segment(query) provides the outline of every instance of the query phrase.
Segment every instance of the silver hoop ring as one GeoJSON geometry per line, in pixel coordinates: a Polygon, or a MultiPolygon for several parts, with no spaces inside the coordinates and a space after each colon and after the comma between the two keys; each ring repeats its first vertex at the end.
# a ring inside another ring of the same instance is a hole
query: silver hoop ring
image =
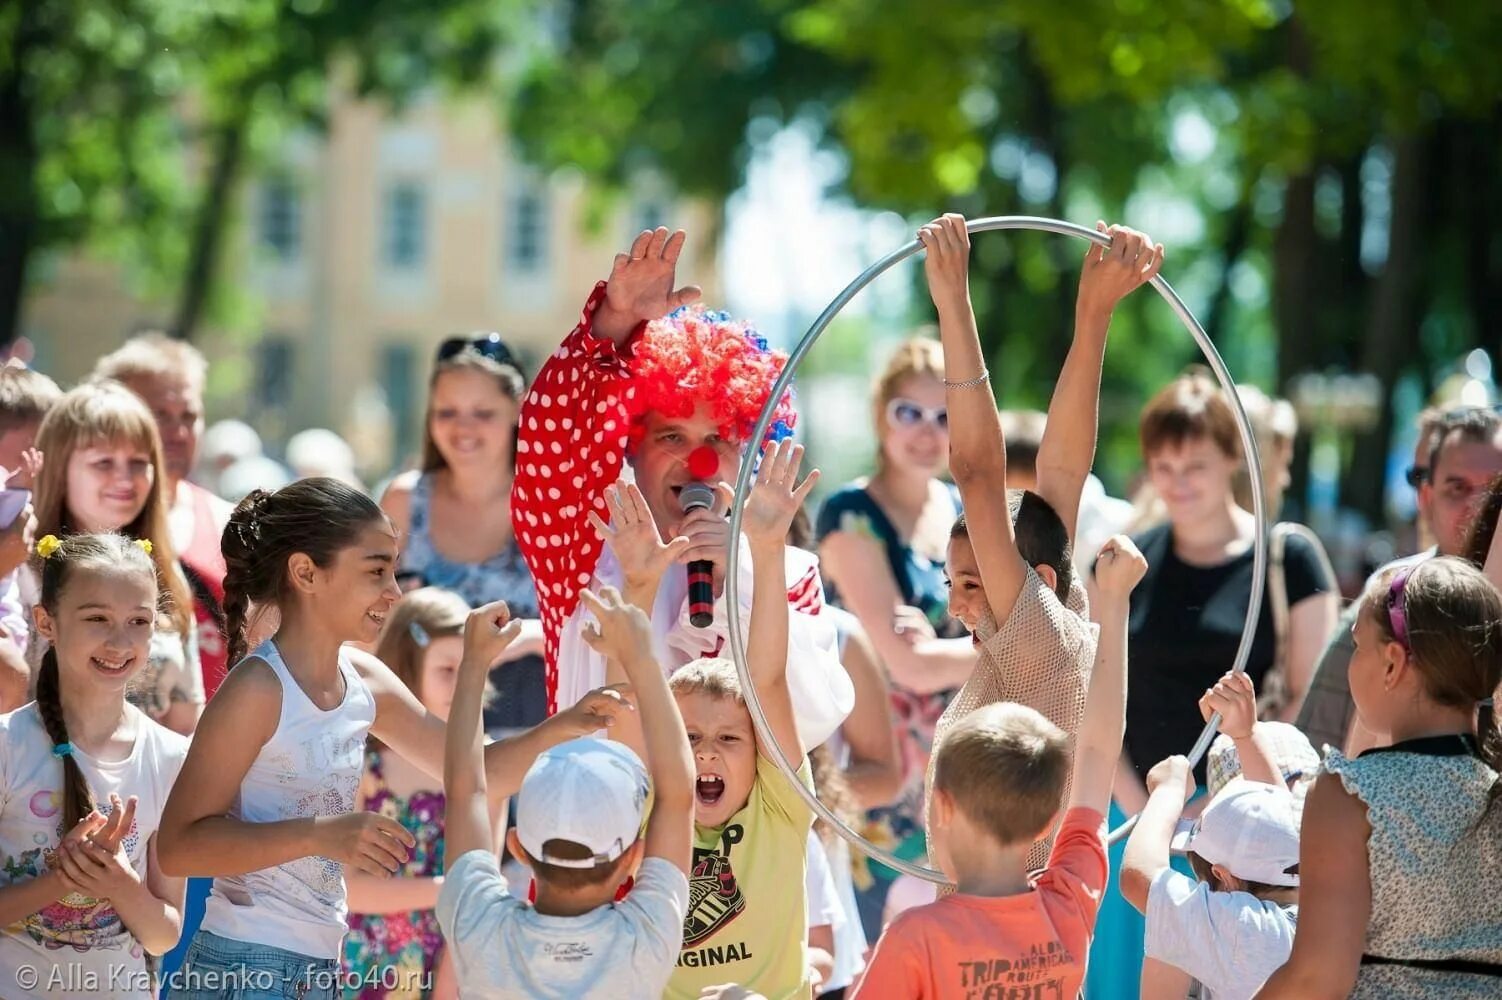
{"type": "MultiPolygon", "coordinates": [[[[1255,534],[1253,550],[1253,584],[1233,672],[1244,672],[1251,651],[1266,581],[1267,535],[1263,497],[1263,476],[1252,427],[1227,367],[1202,326],[1160,273],[1150,281],[1193,337],[1220,384],[1236,420],[1251,480],[1255,534]]],[[[897,858],[851,829],[797,779],[797,773],[768,726],[751,679],[742,628],[739,595],[739,546],[731,545],[726,580],[729,645],[759,743],[808,806],[853,847],[890,868],[937,884],[949,881],[940,872],[897,858]]],[[[791,384],[796,368],[836,315],[868,284],[897,264],[923,249],[916,239],[870,265],[831,301],[790,353],[788,361],[773,386],[749,441],[763,441],[770,427],[777,402],[791,384]]],[[[967,233],[1006,230],[1029,230],[1076,237],[1110,249],[1110,237],[1095,230],[1063,221],[1039,217],[1005,216],[969,220],[967,233]]],[[[743,461],[737,481],[731,515],[731,537],[740,537],[743,510],[752,480],[754,463],[743,461]]],[[[1211,717],[1188,754],[1191,768],[1202,758],[1218,731],[1220,715],[1211,717]]],[[[1135,815],[1109,834],[1110,844],[1128,835],[1138,819],[1135,815]]]]}

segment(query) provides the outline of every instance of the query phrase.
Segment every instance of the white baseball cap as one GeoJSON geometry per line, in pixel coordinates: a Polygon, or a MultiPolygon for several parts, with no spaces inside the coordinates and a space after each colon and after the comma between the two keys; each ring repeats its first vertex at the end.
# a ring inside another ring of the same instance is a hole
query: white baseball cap
{"type": "Polygon", "coordinates": [[[1300,811],[1296,799],[1286,789],[1236,778],[1213,799],[1190,829],[1175,836],[1171,847],[1179,851],[1192,851],[1211,864],[1219,864],[1239,879],[1275,886],[1293,887],[1298,885],[1300,811]]]}
{"type": "Polygon", "coordinates": [[[641,759],[622,743],[584,736],[558,745],[540,754],[524,777],[518,796],[516,833],[523,847],[534,860],[561,867],[586,869],[615,861],[636,841],[640,832],[649,788],[649,778],[641,759]],[[560,858],[544,852],[543,845],[555,839],[579,844],[591,852],[588,858],[560,858]]]}

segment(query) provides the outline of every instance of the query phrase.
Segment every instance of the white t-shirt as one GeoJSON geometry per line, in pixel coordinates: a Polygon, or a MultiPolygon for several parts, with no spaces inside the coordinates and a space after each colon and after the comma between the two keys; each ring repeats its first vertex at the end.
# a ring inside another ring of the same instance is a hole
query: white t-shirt
{"type": "Polygon", "coordinates": [[[1261,900],[1247,893],[1212,891],[1209,886],[1171,869],[1163,869],[1151,882],[1146,913],[1145,955],[1174,966],[1195,977],[1204,987],[1203,996],[1221,1000],[1250,1000],[1272,974],[1289,960],[1296,928],[1297,908],[1261,900]]]}
{"type": "Polygon", "coordinates": [[[605,905],[575,917],[545,916],[509,892],[493,853],[474,849],[464,854],[448,869],[435,911],[452,957],[461,995],[467,998],[527,998],[653,1000],[661,998],[680,951],[688,899],[688,879],[678,867],[663,859],[650,857],[641,864],[633,888],[623,902],[605,905]]]}
{"type": "MultiPolygon", "coordinates": [[[[151,998],[155,993],[143,950],[108,902],[70,894],[0,931],[0,994],[8,1000],[126,998],[151,998]]],[[[52,745],[33,702],[0,717],[0,886],[21,883],[45,874],[51,868],[62,835],[62,762],[51,754],[52,745]]],[[[138,797],[133,827],[122,844],[134,870],[145,878],[149,842],[156,832],[169,792],[187,754],[188,740],[140,714],[137,738],[129,758],[105,763],[75,749],[74,756],[103,814],[109,814],[109,794],[138,797]]]]}

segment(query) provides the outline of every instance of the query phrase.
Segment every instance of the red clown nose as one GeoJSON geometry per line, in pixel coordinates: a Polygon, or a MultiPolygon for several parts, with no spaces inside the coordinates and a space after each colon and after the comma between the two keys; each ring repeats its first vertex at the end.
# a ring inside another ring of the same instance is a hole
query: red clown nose
{"type": "Polygon", "coordinates": [[[697,448],[689,454],[687,462],[689,473],[698,480],[706,480],[715,475],[719,470],[720,461],[718,453],[712,447],[705,445],[697,448]]]}

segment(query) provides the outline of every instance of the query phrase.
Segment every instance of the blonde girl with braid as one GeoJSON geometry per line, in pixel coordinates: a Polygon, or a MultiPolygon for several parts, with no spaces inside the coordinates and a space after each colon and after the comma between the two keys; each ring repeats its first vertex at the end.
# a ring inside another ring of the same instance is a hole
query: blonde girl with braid
{"type": "Polygon", "coordinates": [[[187,754],[188,739],[158,724],[126,699],[127,688],[146,666],[159,608],[158,576],[147,544],[113,534],[74,534],[61,539],[47,534],[37,544],[35,565],[40,581],[40,602],[34,609],[35,629],[49,643],[40,663],[35,701],[0,717],[0,979],[6,998],[155,997],[154,958],[176,946],[181,930],[184,881],[164,875],[156,859],[156,833],[168,793],[187,754]]]}

